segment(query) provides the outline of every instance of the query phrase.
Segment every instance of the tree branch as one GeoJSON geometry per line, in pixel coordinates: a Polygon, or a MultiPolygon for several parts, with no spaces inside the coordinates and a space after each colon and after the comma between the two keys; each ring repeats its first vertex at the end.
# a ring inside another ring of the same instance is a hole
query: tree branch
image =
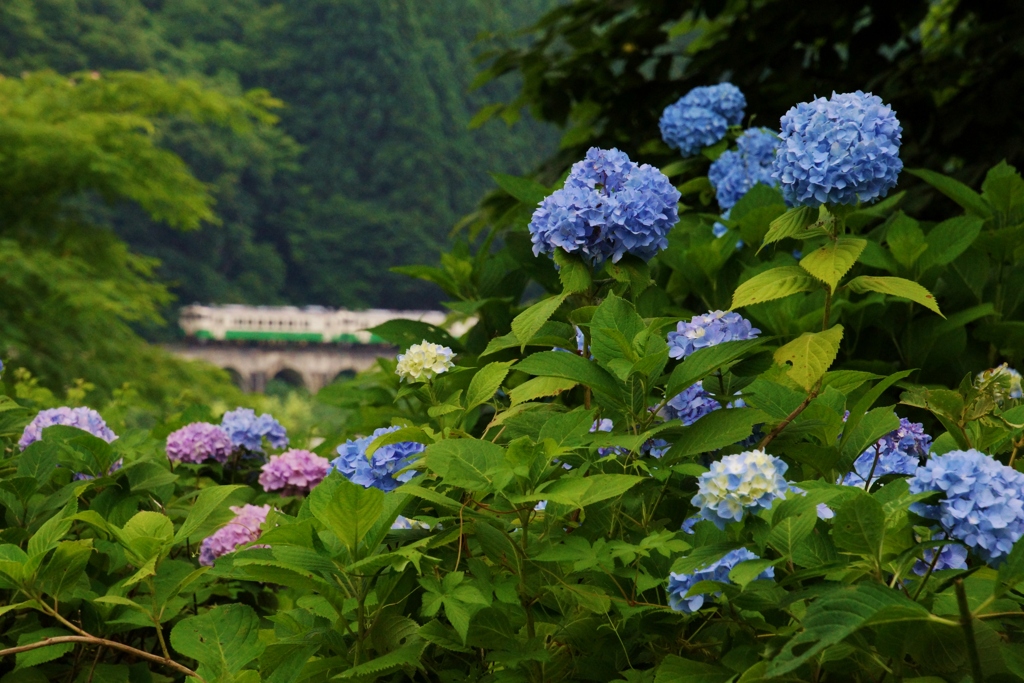
{"type": "Polygon", "coordinates": [[[16,654],[52,645],[64,643],[83,643],[120,650],[155,663],[161,664],[177,671],[189,677],[193,677],[202,683],[206,683],[204,679],[194,671],[172,660],[140,650],[122,643],[93,636],[83,635],[79,636],[65,636],[51,637],[35,643],[0,650],[0,657],[16,654]]]}
{"type": "Polygon", "coordinates": [[[806,409],[809,404],[818,394],[820,390],[821,382],[819,381],[818,385],[812,390],[799,406],[798,406],[763,439],[756,448],[763,451],[769,443],[773,440],[801,413],[806,409]]]}

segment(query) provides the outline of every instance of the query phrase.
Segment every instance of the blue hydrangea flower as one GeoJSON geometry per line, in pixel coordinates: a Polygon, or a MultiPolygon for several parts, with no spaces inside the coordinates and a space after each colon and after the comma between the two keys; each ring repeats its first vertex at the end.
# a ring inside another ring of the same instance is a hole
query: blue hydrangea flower
{"type": "Polygon", "coordinates": [[[1006,362],[1001,365],[984,371],[978,374],[976,378],[976,384],[979,388],[993,391],[997,399],[1001,401],[1007,398],[1020,399],[1024,394],[1022,390],[1022,375],[1014,369],[1009,367],[1006,362]]]}
{"type": "Polygon", "coordinates": [[[233,411],[226,412],[222,419],[221,427],[228,435],[236,448],[243,448],[252,452],[263,452],[263,442],[264,436],[272,447],[278,449],[286,447],[289,442],[285,428],[269,414],[265,413],[257,417],[253,409],[239,408],[233,411]]]}
{"type": "Polygon", "coordinates": [[[618,149],[604,150],[595,147],[589,150],[585,159],[574,165],[564,187],[544,199],[534,213],[529,227],[535,255],[552,254],[556,249],[579,254],[588,261],[596,265],[608,259],[617,262],[627,253],[648,261],[668,246],[667,234],[678,220],[679,193],[664,174],[647,164],[637,165],[618,149]]]}
{"type": "Polygon", "coordinates": [[[695,156],[704,148],[713,145],[724,138],[729,124],[725,118],[711,110],[703,107],[684,105],[681,100],[663,110],[659,125],[662,138],[668,146],[678,150],[685,157],[695,156]]]}
{"type": "Polygon", "coordinates": [[[688,322],[679,322],[676,331],[667,333],[670,358],[683,359],[700,349],[731,341],[756,338],[760,333],[759,329],[753,328],[750,322],[735,312],[712,311],[702,315],[695,316],[688,322]]]}
{"type": "Polygon", "coordinates": [[[710,470],[698,477],[698,492],[690,502],[699,509],[700,517],[713,522],[723,530],[728,522],[741,521],[750,508],[770,508],[776,498],[784,498],[787,492],[791,491],[791,486],[783,476],[788,468],[785,462],[760,450],[755,450],[726,456],[711,465],[710,470]]]}
{"type": "MultiPolygon", "coordinates": [[[[670,573],[668,585],[669,603],[673,610],[688,613],[697,612],[704,604],[706,594],[699,594],[687,597],[689,591],[693,586],[702,581],[714,581],[724,583],[730,583],[729,572],[738,564],[744,561],[761,559],[756,555],[743,547],[730,552],[720,559],[691,574],[682,574],[670,573]]],[[[769,567],[755,578],[760,579],[774,579],[774,567],[769,567]]],[[[715,592],[712,597],[719,597],[721,592],[715,592]]]]}
{"type": "Polygon", "coordinates": [[[737,140],[737,149],[727,151],[711,164],[708,173],[708,178],[715,190],[717,200],[722,210],[729,210],[755,185],[759,183],[770,186],[777,186],[778,182],[773,176],[773,164],[779,144],[778,136],[766,128],[752,128],[744,132],[737,140]]]}
{"type": "Polygon", "coordinates": [[[425,445],[414,442],[402,442],[379,447],[369,459],[366,452],[370,444],[379,436],[399,430],[399,426],[376,429],[370,436],[348,440],[337,448],[338,457],[331,462],[331,466],[352,481],[367,488],[375,487],[386,492],[394,490],[402,483],[409,481],[417,472],[411,470],[395,475],[413,462],[414,456],[424,451],[425,445]]]}
{"type": "Polygon", "coordinates": [[[1024,535],[1024,475],[977,450],[964,451],[952,451],[929,459],[909,481],[909,491],[914,494],[929,491],[941,492],[942,497],[937,504],[914,503],[910,509],[923,517],[937,521],[948,536],[962,542],[989,564],[998,564],[1011,550],[1014,543],[1024,535]]]}
{"type": "Polygon", "coordinates": [[[671,447],[670,443],[663,439],[653,438],[647,440],[641,447],[640,451],[641,455],[648,455],[655,458],[660,458],[664,456],[671,447]]]}
{"type": "Polygon", "coordinates": [[[694,526],[699,522],[703,520],[698,516],[691,516],[684,520],[681,526],[681,531],[689,535],[694,535],[695,531],[694,526]]]}
{"type": "Polygon", "coordinates": [[[933,561],[935,561],[934,571],[939,571],[951,569],[962,570],[967,568],[966,562],[968,553],[967,548],[958,543],[951,543],[935,548],[924,549],[923,557],[916,562],[913,568],[914,573],[920,576],[927,574],[933,561]],[[938,559],[935,560],[936,551],[938,551],[938,559]]]}
{"type": "MultiPolygon", "coordinates": [[[[614,425],[612,420],[606,418],[595,421],[590,429],[590,433],[603,432],[609,433],[612,432],[614,425]]],[[[628,449],[620,446],[612,446],[608,447],[598,447],[598,454],[602,457],[624,455],[628,453],[628,449]]]]}
{"type": "MultiPolygon", "coordinates": [[[[575,332],[575,339],[577,347],[576,355],[587,357],[589,355],[590,360],[593,360],[593,355],[585,352],[590,350],[585,348],[585,337],[583,332],[579,326],[574,326],[575,332]]],[[[575,353],[569,350],[559,347],[553,347],[552,350],[559,352],[575,353]]]]}
{"type": "Polygon", "coordinates": [[[830,99],[821,98],[792,107],[781,119],[781,144],[773,166],[773,177],[778,180],[785,197],[792,205],[818,206],[824,203],[847,204],[872,201],[887,194],[896,184],[903,165],[899,157],[902,129],[891,108],[875,95],[858,91],[854,93],[834,94],[830,99]]]}
{"type": "Polygon", "coordinates": [[[901,418],[899,428],[887,434],[866,450],[854,461],[853,470],[842,479],[841,484],[865,488],[882,476],[891,474],[906,475],[913,475],[923,459],[927,456],[930,449],[932,438],[924,432],[923,425],[901,418]]]}
{"type": "Polygon", "coordinates": [[[746,99],[740,89],[731,83],[726,82],[711,86],[702,86],[694,88],[681,98],[679,102],[686,106],[699,107],[710,110],[723,117],[729,125],[739,125],[742,121],[746,105],[746,99]]]}
{"type": "MultiPolygon", "coordinates": [[[[668,401],[662,413],[666,420],[680,419],[685,426],[689,426],[702,417],[722,407],[720,403],[713,398],[711,394],[704,389],[702,381],[699,381],[668,401]]],[[[729,403],[726,407],[744,407],[745,403],[740,399],[729,403]]]]}

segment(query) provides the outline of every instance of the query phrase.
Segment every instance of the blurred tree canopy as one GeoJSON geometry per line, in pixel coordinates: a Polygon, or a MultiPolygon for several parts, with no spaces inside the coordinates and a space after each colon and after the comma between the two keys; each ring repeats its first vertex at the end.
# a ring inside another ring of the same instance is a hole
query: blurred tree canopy
{"type": "Polygon", "coordinates": [[[540,119],[566,127],[560,152],[548,162],[548,177],[554,177],[593,145],[621,148],[655,163],[673,157],[658,138],[658,119],[663,109],[693,87],[728,80],[739,86],[748,99],[747,115],[755,124],[777,129],[780,116],[796,103],[837,92],[871,91],[893,106],[904,128],[902,156],[908,168],[923,167],[955,174],[973,187],[987,169],[1002,159],[1019,165],[1024,159],[1024,125],[1019,115],[1024,101],[1024,4],[1010,0],[838,0],[826,3],[799,3],[773,0],[578,0],[550,10],[525,36],[533,40],[512,48],[494,50],[480,83],[512,74],[523,83],[519,96],[488,112],[509,116],[526,106],[540,119]]]}
{"type": "Polygon", "coordinates": [[[215,220],[212,194],[176,154],[160,146],[156,123],[165,118],[187,119],[199,124],[241,131],[274,122],[270,109],[279,104],[259,90],[244,97],[229,97],[186,80],[172,81],[157,75],[128,72],[82,72],[68,76],[43,71],[0,80],[0,352],[9,364],[28,370],[46,387],[69,387],[74,379],[85,378],[107,398],[129,381],[145,375],[147,382],[135,385],[140,400],[164,406],[184,390],[221,396],[229,385],[224,377],[197,365],[174,360],[158,348],[149,346],[131,329],[134,323],[159,322],[160,308],[171,299],[167,289],[153,279],[155,260],[135,254],[110,230],[92,219],[97,205],[129,201],[150,219],[178,230],[198,230],[201,223],[215,220]]]}
{"type": "Polygon", "coordinates": [[[300,4],[269,0],[161,1],[125,0],[12,0],[0,4],[0,75],[47,68],[63,73],[84,70],[130,69],[191,78],[227,96],[240,96],[249,89],[266,88],[285,103],[278,128],[257,122],[243,131],[207,127],[186,117],[168,116],[155,123],[159,143],[179,154],[210,191],[218,220],[195,233],[180,233],[136,207],[93,207],[94,222],[111,225],[135,250],[161,260],[156,272],[182,301],[410,306],[434,306],[439,292],[387,271],[389,266],[435,262],[451,228],[493,184],[487,171],[522,173],[534,168],[556,141],[552,131],[536,124],[468,129],[473,114],[489,100],[513,96],[515,83],[498,83],[470,93],[479,35],[508,33],[535,20],[554,0],[526,0],[509,5],[498,0],[373,0],[313,0],[300,4]]]}

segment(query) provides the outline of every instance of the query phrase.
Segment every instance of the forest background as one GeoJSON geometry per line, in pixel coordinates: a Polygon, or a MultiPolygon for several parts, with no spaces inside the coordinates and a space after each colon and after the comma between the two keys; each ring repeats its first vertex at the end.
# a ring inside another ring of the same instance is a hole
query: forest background
{"type": "MultiPolygon", "coordinates": [[[[849,1],[821,7],[781,1],[555,0],[312,1],[3,0],[0,4],[0,277],[0,355],[10,370],[4,377],[28,403],[106,401],[167,411],[200,400],[243,401],[218,372],[178,362],[143,341],[172,338],[175,306],[189,302],[412,307],[438,306],[445,296],[428,281],[412,279],[388,267],[438,262],[454,226],[477,207],[474,223],[509,221],[523,234],[528,216],[506,214],[516,203],[496,187],[488,172],[531,175],[550,187],[590,146],[619,147],[638,160],[664,167],[680,160],[656,135],[660,111],[692,87],[731,79],[748,95],[750,121],[772,127],[791,104],[833,91],[871,90],[893,105],[904,128],[906,165],[950,173],[973,187],[995,162],[1020,162],[1024,131],[1019,114],[1024,84],[1024,9],[1018,3],[945,0],[849,1]]],[[[948,210],[952,204],[906,174],[906,211],[923,216],[948,210]]],[[[675,172],[700,175],[705,158],[675,172]]]]}

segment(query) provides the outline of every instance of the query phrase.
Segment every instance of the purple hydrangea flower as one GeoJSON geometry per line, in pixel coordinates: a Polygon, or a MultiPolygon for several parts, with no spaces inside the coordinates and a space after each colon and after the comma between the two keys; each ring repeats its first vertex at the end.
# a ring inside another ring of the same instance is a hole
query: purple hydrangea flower
{"type": "MultiPolygon", "coordinates": [[[[111,464],[106,473],[109,476],[118,471],[123,467],[123,459],[120,458],[111,464]]],[[[91,480],[95,479],[94,476],[86,473],[75,473],[72,478],[74,481],[91,480]]]]}
{"type": "Polygon", "coordinates": [[[923,425],[901,418],[899,428],[886,435],[866,450],[855,460],[853,468],[841,481],[843,485],[866,487],[882,476],[890,474],[913,475],[923,459],[927,456],[930,449],[932,438],[924,433],[923,425]]]}
{"type": "Polygon", "coordinates": [[[285,448],[288,444],[288,438],[285,428],[270,415],[265,413],[257,417],[253,409],[239,408],[225,413],[222,419],[221,427],[228,435],[235,446],[247,449],[252,452],[262,452],[264,436],[273,448],[285,448]]]}
{"type": "MultiPolygon", "coordinates": [[[[734,567],[744,561],[761,559],[756,555],[743,547],[730,552],[720,559],[691,574],[681,574],[671,573],[668,584],[669,604],[673,610],[689,613],[697,612],[704,605],[706,594],[699,594],[687,597],[687,594],[692,587],[702,581],[714,581],[724,583],[730,583],[729,574],[734,567]]],[[[774,579],[774,567],[768,567],[755,578],[759,579],[774,579]]],[[[721,592],[715,592],[712,597],[719,597],[721,592]]]]}
{"type": "Polygon", "coordinates": [[[675,332],[669,332],[667,336],[670,358],[683,359],[700,349],[731,341],[753,339],[760,335],[760,330],[752,327],[750,322],[735,312],[712,311],[702,315],[695,316],[688,322],[679,322],[675,332]]]}
{"type": "Polygon", "coordinates": [[[19,446],[22,451],[35,442],[41,440],[43,430],[48,427],[58,425],[73,427],[83,430],[109,443],[118,438],[109,428],[101,416],[96,411],[86,407],[61,407],[40,411],[24,430],[19,442],[19,446]]]}
{"type": "Polygon", "coordinates": [[[258,481],[266,492],[279,491],[285,496],[294,496],[306,493],[322,481],[330,470],[330,461],[307,450],[293,449],[278,455],[271,456],[269,461],[262,466],[258,481]]]}
{"type": "Polygon", "coordinates": [[[773,178],[778,180],[785,197],[792,205],[853,204],[872,201],[887,194],[896,184],[903,165],[899,157],[902,129],[891,108],[875,95],[858,91],[853,93],[833,94],[830,99],[821,98],[794,106],[781,119],[780,148],[773,164],[773,178]]]}
{"type": "Polygon", "coordinates": [[[738,125],[742,120],[746,103],[745,97],[737,87],[729,83],[723,83],[718,85],[697,87],[664,110],[659,122],[662,139],[671,147],[679,150],[683,156],[691,156],[700,152],[702,148],[712,145],[724,138],[729,125],[738,125]]]}
{"type": "Polygon", "coordinates": [[[393,530],[429,530],[430,526],[426,523],[418,520],[407,518],[401,515],[400,514],[390,528],[393,530]]]}
{"type": "Polygon", "coordinates": [[[234,444],[228,434],[220,427],[211,423],[198,422],[187,425],[169,434],[166,443],[166,452],[170,462],[181,462],[198,464],[210,459],[222,463],[226,462],[234,448],[234,444]]]}
{"type": "Polygon", "coordinates": [[[395,473],[405,468],[413,462],[414,456],[424,451],[425,445],[414,442],[402,442],[383,446],[377,449],[369,459],[366,454],[367,449],[374,440],[385,434],[397,431],[400,427],[395,426],[388,428],[380,428],[367,437],[348,440],[337,448],[339,456],[330,463],[332,468],[338,471],[353,482],[368,488],[372,486],[387,492],[395,489],[402,483],[409,481],[417,472],[410,470],[397,475],[395,473]]]}
{"type": "Polygon", "coordinates": [[[973,449],[965,451],[952,451],[929,459],[909,481],[909,489],[912,494],[935,490],[943,495],[937,504],[914,503],[910,509],[923,517],[938,521],[942,529],[948,536],[961,542],[974,551],[987,563],[995,565],[1001,562],[1024,533],[1024,475],[981,452],[973,449]]]}
{"type": "Polygon", "coordinates": [[[604,150],[595,147],[589,150],[585,159],[574,165],[564,187],[544,199],[534,213],[529,227],[535,255],[552,254],[559,249],[569,253],[578,253],[586,260],[596,265],[608,259],[617,262],[627,253],[648,261],[668,245],[667,234],[678,220],[679,193],[664,174],[649,165],[637,165],[618,149],[604,150]]]}
{"type": "Polygon", "coordinates": [[[235,518],[202,542],[200,549],[200,565],[212,566],[216,558],[232,552],[240,546],[253,542],[261,536],[261,525],[265,523],[270,510],[270,505],[256,506],[247,504],[243,506],[233,506],[228,509],[235,513],[235,518]]]}
{"type": "Polygon", "coordinates": [[[737,140],[737,149],[727,151],[711,164],[708,173],[708,178],[715,190],[718,203],[722,210],[728,211],[752,188],[759,183],[770,186],[777,186],[778,182],[773,176],[773,163],[779,144],[779,137],[767,128],[752,128],[744,132],[737,140]]]}

